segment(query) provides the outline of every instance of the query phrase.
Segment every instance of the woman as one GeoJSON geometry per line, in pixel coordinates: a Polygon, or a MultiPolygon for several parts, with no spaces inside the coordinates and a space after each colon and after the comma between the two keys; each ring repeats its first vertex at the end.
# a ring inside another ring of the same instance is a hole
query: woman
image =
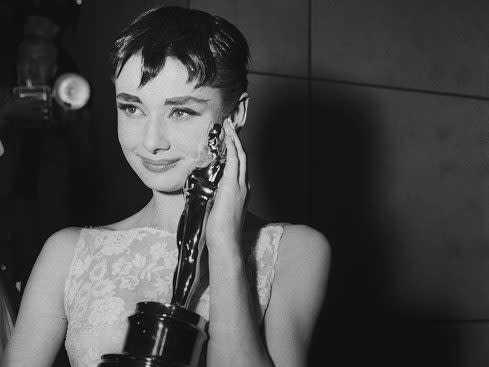
{"type": "Polygon", "coordinates": [[[315,230],[301,225],[268,224],[254,233],[247,223],[242,231],[248,186],[246,179],[246,157],[236,132],[245,124],[249,99],[247,92],[247,64],[249,56],[246,40],[236,28],[224,20],[199,11],[171,7],[151,10],[137,18],[115,42],[113,57],[115,90],[118,110],[118,137],[126,159],[143,182],[154,193],[150,202],[136,214],[120,222],[98,228],[68,228],[56,233],[47,241],[34,267],[23,298],[17,324],[3,366],[49,366],[66,335],[65,344],[72,366],[96,366],[103,353],[120,353],[127,328],[127,316],[134,313],[136,303],[143,300],[169,301],[172,275],[176,264],[175,231],[185,203],[181,193],[185,179],[198,163],[210,123],[222,121],[226,135],[227,162],[208,221],[205,234],[208,251],[208,286],[195,303],[195,311],[209,320],[208,366],[304,366],[313,329],[323,299],[329,264],[329,249],[325,238],[315,230]]]}

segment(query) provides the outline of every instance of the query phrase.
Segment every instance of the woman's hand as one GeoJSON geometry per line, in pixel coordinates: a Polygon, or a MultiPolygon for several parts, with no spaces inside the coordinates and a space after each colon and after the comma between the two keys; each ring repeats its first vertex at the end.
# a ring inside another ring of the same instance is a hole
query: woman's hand
{"type": "Polygon", "coordinates": [[[226,251],[237,254],[244,215],[246,198],[248,191],[248,186],[246,174],[246,156],[236,132],[227,119],[223,124],[225,132],[225,143],[227,151],[226,164],[223,175],[218,185],[214,204],[209,215],[206,230],[206,241],[210,254],[217,252],[222,254],[226,251]]]}

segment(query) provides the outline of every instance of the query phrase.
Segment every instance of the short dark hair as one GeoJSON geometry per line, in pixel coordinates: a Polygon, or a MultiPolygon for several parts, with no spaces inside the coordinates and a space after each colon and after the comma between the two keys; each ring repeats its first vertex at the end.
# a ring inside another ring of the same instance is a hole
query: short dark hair
{"type": "Polygon", "coordinates": [[[164,66],[167,57],[174,57],[184,64],[189,74],[189,81],[197,81],[196,88],[203,86],[208,86],[221,89],[225,107],[234,108],[241,94],[247,91],[248,82],[247,80],[248,64],[250,60],[249,49],[246,39],[236,27],[221,17],[212,15],[202,11],[177,7],[159,7],[148,11],[137,17],[122,33],[115,41],[112,52],[112,67],[113,75],[117,78],[125,64],[131,56],[140,52],[142,57],[140,86],[144,86],[149,81],[158,75],[164,66]]]}

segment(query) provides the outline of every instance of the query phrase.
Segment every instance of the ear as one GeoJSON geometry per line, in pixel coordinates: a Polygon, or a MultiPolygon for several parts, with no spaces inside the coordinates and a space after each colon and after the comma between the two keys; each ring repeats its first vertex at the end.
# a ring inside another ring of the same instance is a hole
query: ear
{"type": "Polygon", "coordinates": [[[244,92],[240,97],[236,106],[229,116],[231,124],[237,132],[243,127],[246,121],[248,108],[249,96],[247,92],[244,92]]]}

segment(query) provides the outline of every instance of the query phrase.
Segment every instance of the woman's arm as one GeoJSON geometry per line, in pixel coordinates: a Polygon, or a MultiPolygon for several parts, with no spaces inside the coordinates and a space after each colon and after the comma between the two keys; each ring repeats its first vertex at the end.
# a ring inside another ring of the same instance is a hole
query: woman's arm
{"type": "Polygon", "coordinates": [[[225,121],[224,126],[226,133],[225,141],[227,150],[227,160],[225,169],[216,194],[215,202],[208,219],[206,231],[206,237],[209,256],[209,281],[210,285],[209,332],[210,337],[207,349],[207,365],[214,367],[271,367],[273,364],[266,350],[265,345],[261,338],[249,285],[245,271],[245,266],[240,247],[241,227],[248,186],[246,178],[246,157],[236,133],[229,123],[225,121]]]}
{"type": "Polygon", "coordinates": [[[323,302],[327,285],[330,261],[330,248],[327,241],[321,233],[303,225],[287,225],[281,240],[277,261],[275,278],[273,282],[270,303],[265,315],[264,328],[267,348],[276,367],[299,367],[307,365],[307,354],[315,324],[323,302]]]}
{"type": "Polygon", "coordinates": [[[209,330],[210,338],[207,351],[207,365],[214,367],[269,367],[304,366],[306,362],[307,350],[314,325],[324,297],[329,267],[329,248],[325,239],[320,233],[305,226],[287,226],[279,247],[279,258],[269,306],[265,316],[265,341],[261,336],[240,247],[239,239],[245,198],[247,193],[246,170],[246,157],[236,134],[229,124],[225,123],[226,135],[227,161],[225,170],[217,192],[214,206],[210,213],[206,233],[207,245],[209,253],[210,307],[209,317],[210,321],[209,330]]]}
{"type": "MultiPolygon", "coordinates": [[[[210,321],[209,330],[210,337],[207,350],[207,366],[218,367],[273,367],[273,364],[266,350],[258,325],[256,311],[253,305],[249,284],[245,272],[244,262],[239,255],[221,251],[217,254],[209,255],[210,305],[209,317],[210,321]]],[[[236,244],[229,247],[238,247],[236,244]]]]}
{"type": "Polygon", "coordinates": [[[265,341],[261,338],[242,259],[237,255],[220,249],[219,253],[209,257],[210,279],[211,287],[210,326],[209,331],[211,336],[208,347],[208,366],[254,366],[299,367],[307,365],[307,354],[315,324],[323,302],[327,284],[330,260],[330,249],[327,241],[322,234],[306,226],[300,225],[287,225],[281,240],[270,302],[264,320],[265,341]]]}
{"type": "Polygon", "coordinates": [[[64,308],[64,286],[74,252],[74,248],[79,235],[79,229],[67,228],[56,233],[47,240],[34,266],[25,289],[13,334],[10,340],[0,365],[4,367],[47,367],[51,366],[64,339],[66,330],[66,318],[64,308]]]}

